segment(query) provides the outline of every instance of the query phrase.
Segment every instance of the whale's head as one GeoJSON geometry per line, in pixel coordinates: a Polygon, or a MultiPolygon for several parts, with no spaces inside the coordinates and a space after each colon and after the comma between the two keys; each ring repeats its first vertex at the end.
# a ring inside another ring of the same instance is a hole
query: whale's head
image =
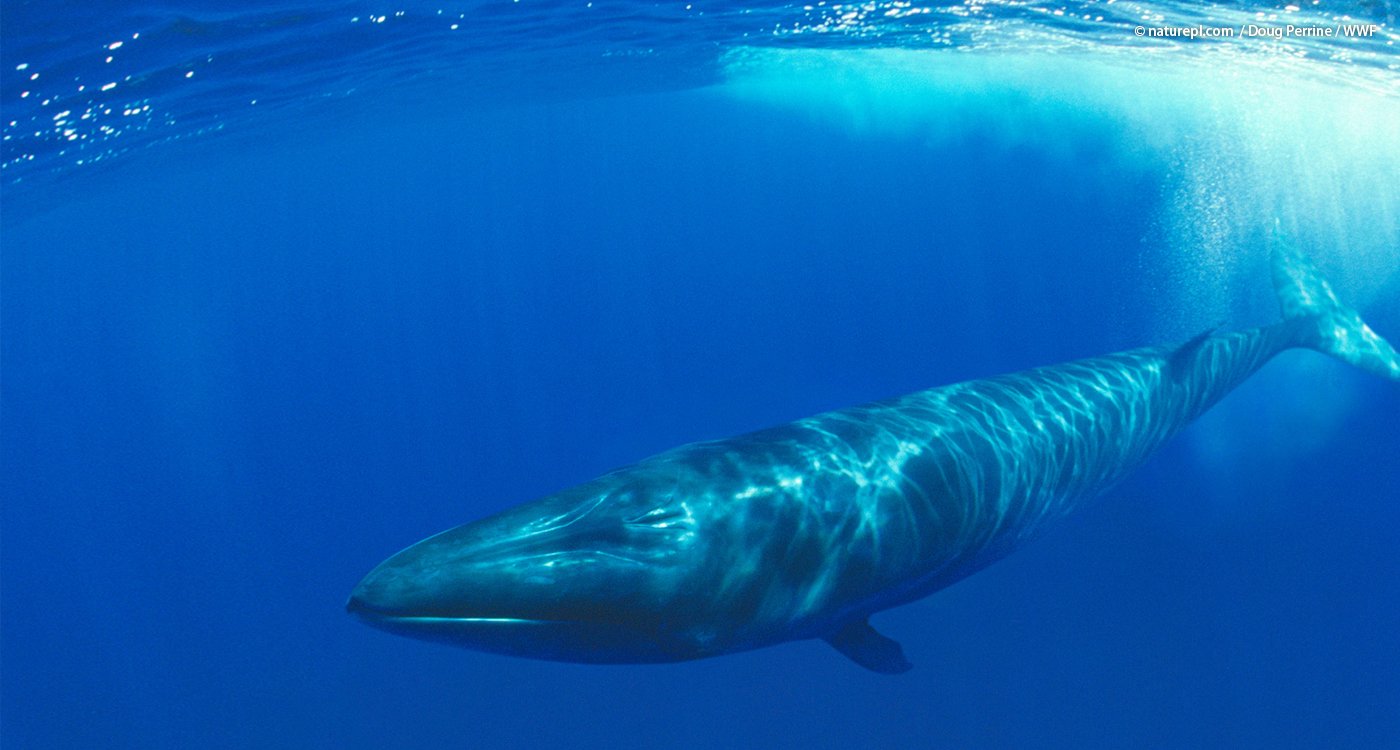
{"type": "Polygon", "coordinates": [[[703,592],[695,591],[693,576],[706,551],[694,503],[672,484],[633,472],[611,474],[577,487],[438,534],[405,549],[374,568],[354,589],[346,609],[368,624],[393,633],[490,652],[561,661],[619,663],[673,661],[704,656],[705,633],[677,631],[674,623],[694,621],[692,609],[704,601],[703,592]]]}

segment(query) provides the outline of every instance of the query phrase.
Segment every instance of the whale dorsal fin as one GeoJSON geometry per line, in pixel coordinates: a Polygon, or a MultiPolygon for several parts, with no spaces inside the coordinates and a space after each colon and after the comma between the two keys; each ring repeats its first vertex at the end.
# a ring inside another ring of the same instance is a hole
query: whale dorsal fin
{"type": "Polygon", "coordinates": [[[1183,344],[1174,352],[1170,355],[1167,368],[1168,375],[1173,381],[1184,382],[1188,377],[1193,367],[1195,358],[1205,343],[1219,327],[1218,325],[1204,331],[1183,344]]]}
{"type": "Polygon", "coordinates": [[[885,674],[896,674],[908,671],[913,665],[905,659],[901,645],[894,640],[880,634],[869,624],[867,618],[861,618],[848,623],[824,639],[840,652],[858,664],[872,671],[885,674]]]}

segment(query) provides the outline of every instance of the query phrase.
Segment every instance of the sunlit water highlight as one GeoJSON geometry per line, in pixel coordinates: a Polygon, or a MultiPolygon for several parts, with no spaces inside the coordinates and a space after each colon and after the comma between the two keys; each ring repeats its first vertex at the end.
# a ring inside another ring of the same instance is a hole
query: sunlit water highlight
{"type": "Polygon", "coordinates": [[[730,2],[654,3],[516,0],[503,2],[312,5],[296,7],[259,3],[228,7],[127,5],[94,22],[83,7],[7,5],[0,88],[4,111],[0,168],[5,184],[64,173],[167,142],[229,128],[254,128],[259,122],[308,118],[308,105],[386,90],[413,90],[452,104],[683,88],[724,81],[736,50],[945,49],[989,55],[1065,53],[1111,66],[1180,58],[1183,51],[1211,66],[1334,81],[1384,96],[1398,96],[1394,6],[1382,3],[1338,3],[1315,0],[1305,6],[1250,2],[1226,7],[1113,0],[1061,3],[968,0],[941,3],[885,2],[743,5],[730,2]],[[1225,29],[1229,36],[1151,36],[1151,29],[1225,29]],[[1290,28],[1329,29],[1330,37],[1271,35],[1290,28]]]}

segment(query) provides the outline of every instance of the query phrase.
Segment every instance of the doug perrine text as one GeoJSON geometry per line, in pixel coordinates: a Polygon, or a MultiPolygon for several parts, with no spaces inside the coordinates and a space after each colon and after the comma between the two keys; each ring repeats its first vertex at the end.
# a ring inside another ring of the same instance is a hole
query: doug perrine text
{"type": "Polygon", "coordinates": [[[1379,33],[1381,27],[1375,24],[1289,25],[1265,26],[1249,24],[1240,27],[1203,25],[1180,27],[1167,26],[1157,27],[1135,26],[1134,35],[1141,37],[1229,38],[1238,37],[1244,38],[1263,37],[1276,39],[1314,37],[1329,38],[1352,37],[1371,37],[1379,33]]]}

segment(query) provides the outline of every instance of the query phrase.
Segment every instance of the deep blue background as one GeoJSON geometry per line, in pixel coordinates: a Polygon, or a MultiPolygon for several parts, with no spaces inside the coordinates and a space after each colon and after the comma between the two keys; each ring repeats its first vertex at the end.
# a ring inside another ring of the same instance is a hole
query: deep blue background
{"type": "MultiPolygon", "coordinates": [[[[1116,152],[1112,122],[1065,122],[1052,150],[977,135],[976,112],[965,134],[933,143],[912,134],[851,132],[820,120],[703,91],[498,109],[359,112],[331,128],[294,126],[179,147],[56,187],[54,203],[36,215],[6,215],[3,249],[3,548],[3,746],[18,748],[465,747],[1394,747],[1400,740],[1400,395],[1392,385],[1306,352],[1285,354],[1122,486],[1044,541],[930,599],[876,617],[876,626],[901,641],[917,669],[896,679],[867,673],[816,641],[679,666],[595,667],[513,660],[395,638],[359,625],[341,611],[350,587],[379,560],[426,535],[553,491],[682,442],[720,437],[918,388],[1162,341],[1150,259],[1167,167],[1116,152]]],[[[1400,337],[1394,293],[1371,322],[1400,337]]],[[[1211,322],[1168,310],[1186,334],[1211,322]]],[[[1258,263],[1245,284],[1268,287],[1258,263]]]]}

